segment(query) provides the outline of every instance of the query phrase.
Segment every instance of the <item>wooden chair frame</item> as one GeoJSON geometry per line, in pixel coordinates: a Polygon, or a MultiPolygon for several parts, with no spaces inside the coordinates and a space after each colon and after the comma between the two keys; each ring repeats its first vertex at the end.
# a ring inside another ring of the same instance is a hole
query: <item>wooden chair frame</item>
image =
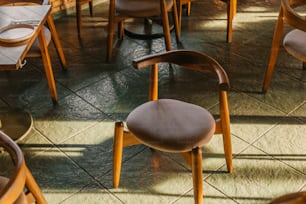
{"type": "Polygon", "coordinates": [[[87,2],[89,6],[90,17],[91,16],[92,18],[93,14],[93,0],[76,0],[76,9],[77,23],[77,27],[78,35],[82,34],[81,33],[82,25],[82,5],[86,4],[87,2]]]}
{"type": "MultiPolygon", "coordinates": [[[[274,32],[270,54],[270,56],[267,68],[265,74],[262,90],[264,93],[267,92],[268,88],[269,88],[272,76],[275,66],[280,46],[281,46],[281,41],[283,36],[284,24],[286,23],[293,27],[303,31],[306,32],[306,22],[305,17],[300,16],[300,15],[293,10],[293,9],[302,5],[306,5],[306,0],[281,0],[281,5],[279,11],[279,13],[274,32]]],[[[306,69],[306,63],[304,60],[303,64],[303,68],[306,69]]],[[[294,56],[294,57],[299,58],[298,56],[294,56]]]]}
{"type": "MultiPolygon", "coordinates": [[[[145,67],[152,66],[150,78],[149,95],[149,100],[158,100],[158,63],[165,63],[176,64],[186,68],[205,73],[210,72],[214,74],[218,78],[219,83],[220,119],[216,119],[216,126],[214,134],[222,134],[224,147],[225,157],[228,170],[231,174],[233,169],[232,164],[232,152],[230,130],[230,122],[227,95],[229,84],[228,78],[225,72],[219,64],[213,59],[201,53],[187,50],[179,50],[175,51],[171,51],[161,54],[157,54],[142,58],[134,61],[134,65],[137,69],[141,69],[145,67]]],[[[124,147],[141,144],[143,143],[137,139],[137,137],[127,130],[124,129],[124,123],[120,121],[115,123],[114,136],[113,167],[113,185],[116,189],[119,186],[121,167],[123,146],[124,147]]],[[[201,147],[195,147],[191,152],[183,152],[182,155],[192,170],[194,186],[194,195],[195,203],[202,203],[203,196],[202,183],[202,154],[201,147]]]]}
{"type": "Polygon", "coordinates": [[[28,191],[25,193],[28,204],[35,202],[39,204],[48,204],[44,197],[39,187],[27,166],[26,165],[21,149],[18,146],[12,139],[0,130],[0,146],[4,147],[4,150],[9,153],[15,166],[15,171],[12,175],[9,181],[4,188],[0,190],[0,203],[14,203],[20,194],[24,192],[24,188],[26,187],[28,191]]]}
{"type": "MultiPolygon", "coordinates": [[[[149,16],[141,16],[143,17],[136,16],[132,16],[121,14],[116,12],[116,0],[110,0],[109,9],[108,35],[107,52],[107,62],[111,61],[113,49],[113,39],[115,28],[115,24],[119,25],[118,26],[118,36],[120,40],[122,40],[124,35],[124,21],[129,18],[138,18],[151,17],[149,16]]],[[[169,10],[167,10],[166,4],[166,0],[160,0],[161,14],[162,19],[163,23],[163,29],[165,45],[167,51],[171,50],[171,44],[170,29],[168,16],[168,12],[172,12],[176,34],[176,41],[180,43],[180,29],[178,19],[176,0],[173,0],[173,7],[169,10]]]]}
{"type": "Polygon", "coordinates": [[[191,10],[191,0],[178,0],[178,19],[180,29],[181,27],[182,19],[183,5],[187,5],[187,9],[186,12],[187,16],[190,16],[191,10]]]}

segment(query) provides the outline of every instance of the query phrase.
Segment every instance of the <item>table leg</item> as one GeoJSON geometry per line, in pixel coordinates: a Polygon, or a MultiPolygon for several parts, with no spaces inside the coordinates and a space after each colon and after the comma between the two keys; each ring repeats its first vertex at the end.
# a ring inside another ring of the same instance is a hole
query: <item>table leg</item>
{"type": "Polygon", "coordinates": [[[47,46],[43,29],[41,29],[40,33],[38,36],[38,38],[40,46],[43,63],[45,72],[46,75],[49,88],[51,97],[53,101],[53,103],[56,103],[57,101],[57,94],[55,82],[54,78],[53,73],[51,62],[47,46]]]}
{"type": "MultiPolygon", "coordinates": [[[[129,22],[125,24],[124,31],[126,35],[132,38],[142,39],[144,40],[151,39],[155,39],[159,38],[164,37],[162,22],[160,22],[160,18],[156,17],[148,17],[150,18],[139,19],[141,18],[137,19],[135,18],[133,22],[129,22]]],[[[170,28],[171,32],[174,28],[174,25],[170,25],[170,28]]]]}
{"type": "Polygon", "coordinates": [[[65,56],[63,52],[63,51],[59,38],[58,34],[55,27],[54,22],[51,15],[48,15],[47,20],[48,25],[51,32],[52,39],[54,42],[56,49],[57,52],[60,58],[61,63],[62,67],[66,70],[67,68],[67,64],[65,56]]]}

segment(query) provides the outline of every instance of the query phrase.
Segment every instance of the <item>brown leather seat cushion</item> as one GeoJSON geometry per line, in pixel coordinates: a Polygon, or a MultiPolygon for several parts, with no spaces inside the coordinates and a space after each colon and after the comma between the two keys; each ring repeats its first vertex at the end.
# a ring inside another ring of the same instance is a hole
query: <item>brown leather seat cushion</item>
{"type": "Polygon", "coordinates": [[[284,37],[283,44],[285,48],[288,52],[289,53],[298,59],[299,59],[302,61],[306,61],[306,32],[296,29],[295,29],[291,31],[284,37]]]}
{"type": "MultiPolygon", "coordinates": [[[[13,203],[16,204],[27,204],[27,202],[26,197],[24,193],[21,193],[17,200],[13,203]]],[[[9,179],[5,177],[1,176],[0,177],[0,189],[3,189],[9,181],[9,179]]]]}
{"type": "Polygon", "coordinates": [[[168,152],[186,152],[191,150],[195,147],[200,147],[209,142],[215,130],[215,121],[211,114],[205,109],[196,105],[172,99],[161,99],[156,101],[151,101],[141,105],[132,111],[127,118],[127,127],[137,138],[145,144],[153,148],[168,152]]]}
{"type": "MultiPolygon", "coordinates": [[[[158,0],[116,0],[116,10],[120,13],[128,16],[135,17],[142,17],[159,16],[161,12],[160,5],[160,1],[158,0]]],[[[167,4],[167,10],[171,9],[173,5],[173,0],[166,0],[167,4]]]]}

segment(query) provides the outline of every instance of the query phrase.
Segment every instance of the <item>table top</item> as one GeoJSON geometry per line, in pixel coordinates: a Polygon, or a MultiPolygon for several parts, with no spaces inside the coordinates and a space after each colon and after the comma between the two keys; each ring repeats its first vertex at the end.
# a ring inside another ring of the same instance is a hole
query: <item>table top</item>
{"type": "Polygon", "coordinates": [[[29,24],[29,23],[34,25],[34,31],[32,36],[24,43],[20,45],[9,46],[8,44],[0,44],[0,70],[16,70],[20,68],[23,60],[25,57],[31,46],[35,40],[43,26],[51,9],[51,5],[37,5],[33,6],[0,6],[0,29],[8,25],[21,23],[25,24],[29,24]]]}

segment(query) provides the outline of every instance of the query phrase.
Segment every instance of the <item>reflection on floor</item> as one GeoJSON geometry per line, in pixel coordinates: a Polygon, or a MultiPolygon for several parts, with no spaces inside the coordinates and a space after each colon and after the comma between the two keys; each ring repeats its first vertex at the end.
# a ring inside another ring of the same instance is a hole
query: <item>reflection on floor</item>
{"type": "MultiPolygon", "coordinates": [[[[120,188],[114,190],[111,183],[113,126],[115,120],[124,120],[131,110],[146,100],[148,71],[133,70],[131,62],[133,58],[164,51],[163,37],[149,41],[126,37],[115,45],[113,61],[106,63],[107,3],[95,5],[93,18],[89,18],[88,11],[84,11],[82,35],[78,38],[74,15],[67,16],[55,21],[69,66],[67,71],[62,70],[53,45],[50,49],[59,98],[58,105],[53,107],[40,58],[31,58],[23,69],[17,72],[0,72],[1,108],[12,107],[19,107],[32,113],[34,121],[33,129],[19,144],[24,152],[27,163],[42,189],[49,203],[177,203],[193,203],[193,196],[191,172],[180,156],[153,151],[143,145],[126,148],[124,153],[120,188]]],[[[232,141],[234,157],[233,161],[234,171],[231,175],[227,173],[223,154],[221,137],[215,136],[207,148],[203,149],[204,203],[267,203],[273,198],[287,193],[306,190],[306,73],[302,69],[302,63],[284,52],[280,52],[270,88],[266,94],[261,93],[263,79],[269,56],[275,22],[278,14],[279,2],[264,0],[238,1],[238,9],[234,24],[233,43],[226,44],[226,5],[221,1],[193,1],[190,17],[184,16],[182,24],[182,43],[178,46],[173,39],[173,49],[190,49],[204,52],[216,59],[228,73],[231,83],[229,95],[232,141]]],[[[207,86],[205,80],[200,80],[198,76],[180,72],[177,67],[170,71],[166,68],[161,71],[160,78],[161,88],[160,93],[163,98],[167,95],[201,105],[215,114],[218,106],[214,88],[207,86]]],[[[175,39],[174,32],[171,37],[175,39]]]]}

